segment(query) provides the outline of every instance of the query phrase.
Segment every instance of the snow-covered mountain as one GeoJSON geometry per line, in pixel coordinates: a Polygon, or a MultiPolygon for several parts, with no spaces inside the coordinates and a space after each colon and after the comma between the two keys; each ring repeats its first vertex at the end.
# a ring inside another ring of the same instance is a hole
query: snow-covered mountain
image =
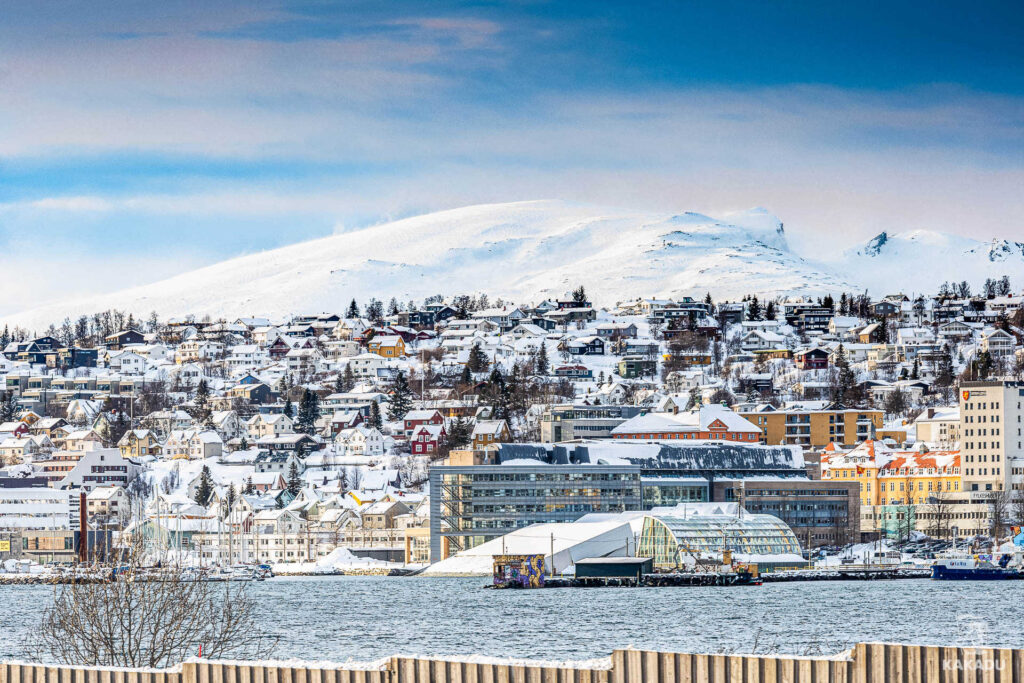
{"type": "Polygon", "coordinates": [[[601,306],[636,297],[714,294],[717,299],[736,298],[751,292],[761,296],[810,295],[866,290],[878,296],[893,291],[934,293],[943,280],[967,280],[977,289],[985,278],[1009,275],[1015,287],[1024,283],[1024,244],[999,240],[985,242],[929,231],[882,233],[827,264],[804,259],[790,250],[781,221],[761,208],[716,218],[694,213],[660,213],[551,201],[535,201],[465,207],[392,222],[229,260],[148,285],[37,308],[7,317],[3,322],[40,329],[69,317],[117,307],[143,317],[154,310],[164,317],[189,314],[219,316],[269,315],[342,310],[352,297],[364,304],[370,297],[420,300],[429,295],[483,292],[525,303],[560,295],[582,283],[601,306]]]}
{"type": "Polygon", "coordinates": [[[716,219],[695,213],[672,214],[616,209],[556,201],[533,201],[467,207],[401,220],[229,260],[148,285],[29,310],[6,318],[5,322],[40,329],[63,318],[116,307],[142,316],[155,309],[163,317],[188,314],[237,316],[342,310],[350,299],[421,299],[429,295],[480,292],[524,302],[560,295],[581,283],[600,304],[644,296],[702,295],[711,290],[717,298],[734,298],[747,294],[819,294],[857,288],[828,269],[798,257],[788,247],[781,221],[761,208],[716,219]]]}
{"type": "Polygon", "coordinates": [[[849,279],[860,282],[874,294],[882,294],[897,290],[926,294],[934,293],[942,282],[967,280],[977,292],[986,278],[997,279],[1006,274],[1016,288],[1024,283],[1024,243],[998,239],[985,242],[958,236],[926,230],[916,230],[891,234],[884,231],[862,244],[847,250],[839,261],[830,264],[836,271],[846,274],[849,279]]]}

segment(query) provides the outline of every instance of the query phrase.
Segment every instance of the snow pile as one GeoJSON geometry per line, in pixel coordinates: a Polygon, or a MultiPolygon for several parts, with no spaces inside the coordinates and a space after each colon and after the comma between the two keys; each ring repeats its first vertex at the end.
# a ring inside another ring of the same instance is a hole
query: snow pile
{"type": "Polygon", "coordinates": [[[336,548],[328,554],[314,562],[300,562],[278,563],[272,565],[272,569],[275,574],[328,574],[337,572],[375,570],[387,570],[401,566],[400,564],[376,559],[356,556],[348,548],[336,548]]]}
{"type": "Polygon", "coordinates": [[[7,574],[14,574],[27,575],[42,574],[48,571],[46,568],[31,560],[27,560],[7,559],[0,563],[0,572],[7,574]]]}

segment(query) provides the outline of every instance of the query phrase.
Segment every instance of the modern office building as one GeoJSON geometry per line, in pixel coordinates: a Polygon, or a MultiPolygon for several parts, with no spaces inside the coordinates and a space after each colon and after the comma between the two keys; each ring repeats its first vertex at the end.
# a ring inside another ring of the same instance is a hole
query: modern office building
{"type": "Polygon", "coordinates": [[[782,520],[798,535],[800,543],[805,547],[815,547],[823,545],[840,545],[862,541],[859,525],[860,515],[859,485],[855,482],[772,479],[753,477],[749,479],[719,480],[715,482],[712,491],[712,501],[735,503],[742,501],[744,509],[750,513],[771,515],[782,520]]]}
{"type": "Polygon", "coordinates": [[[761,443],[772,445],[782,444],[809,447],[822,447],[832,443],[851,446],[865,440],[874,438],[883,425],[883,411],[865,408],[848,408],[839,404],[831,404],[819,409],[812,409],[799,406],[777,408],[766,403],[756,405],[744,404],[737,412],[762,430],[761,443]]]}
{"type": "Polygon", "coordinates": [[[541,441],[548,443],[584,439],[611,438],[612,430],[626,421],[640,414],[642,408],[635,406],[603,405],[592,405],[575,404],[551,406],[543,415],[541,421],[541,441]]]}
{"type": "MultiPolygon", "coordinates": [[[[855,489],[808,479],[799,447],[730,443],[621,442],[607,440],[566,444],[500,444],[482,451],[455,451],[444,465],[430,468],[432,562],[534,523],[573,521],[586,514],[642,510],[710,501],[716,489],[722,498],[729,497],[729,485],[717,483],[744,480],[747,486],[771,488],[781,504],[798,506],[778,509],[784,516],[819,527],[838,524],[857,525],[860,516],[849,506],[857,504],[855,489]],[[841,493],[818,493],[842,489],[841,493]]],[[[808,534],[797,528],[797,537],[813,546],[836,542],[819,529],[808,534]]],[[[770,494],[756,494],[752,500],[757,505],[770,494]]],[[[856,539],[857,529],[846,529],[845,535],[856,539]]]]}
{"type": "Polygon", "coordinates": [[[38,530],[65,530],[78,528],[79,493],[73,491],[34,487],[32,488],[0,488],[0,528],[5,529],[38,530]]]}

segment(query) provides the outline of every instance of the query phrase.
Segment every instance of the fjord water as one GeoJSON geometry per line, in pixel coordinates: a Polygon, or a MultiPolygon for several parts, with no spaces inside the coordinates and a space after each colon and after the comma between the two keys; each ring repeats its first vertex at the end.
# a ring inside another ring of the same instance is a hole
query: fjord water
{"type": "MultiPolygon", "coordinates": [[[[606,656],[621,647],[698,652],[777,652],[795,654],[831,654],[862,641],[1024,648],[1024,632],[1019,627],[1024,596],[1024,582],[936,582],[928,580],[787,583],[748,587],[485,590],[486,578],[281,577],[248,586],[261,605],[263,627],[281,637],[275,657],[309,660],[371,660],[395,654],[470,655],[558,660],[575,660],[606,656]]],[[[5,615],[0,633],[0,659],[18,658],[38,619],[38,609],[50,599],[53,588],[44,586],[3,586],[0,593],[5,615]]]]}

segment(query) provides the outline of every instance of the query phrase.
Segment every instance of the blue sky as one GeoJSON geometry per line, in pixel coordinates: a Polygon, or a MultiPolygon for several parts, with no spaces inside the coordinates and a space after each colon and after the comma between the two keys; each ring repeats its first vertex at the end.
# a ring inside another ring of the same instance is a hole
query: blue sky
{"type": "Polygon", "coordinates": [[[647,208],[717,213],[759,205],[784,219],[795,248],[817,255],[885,230],[926,228],[982,237],[1023,237],[1024,193],[1024,9],[1012,3],[630,2],[146,2],[49,2],[7,0],[0,23],[0,267],[8,274],[0,295],[0,313],[30,307],[54,298],[147,282],[201,264],[397,217],[474,203],[553,197],[647,208]]]}

